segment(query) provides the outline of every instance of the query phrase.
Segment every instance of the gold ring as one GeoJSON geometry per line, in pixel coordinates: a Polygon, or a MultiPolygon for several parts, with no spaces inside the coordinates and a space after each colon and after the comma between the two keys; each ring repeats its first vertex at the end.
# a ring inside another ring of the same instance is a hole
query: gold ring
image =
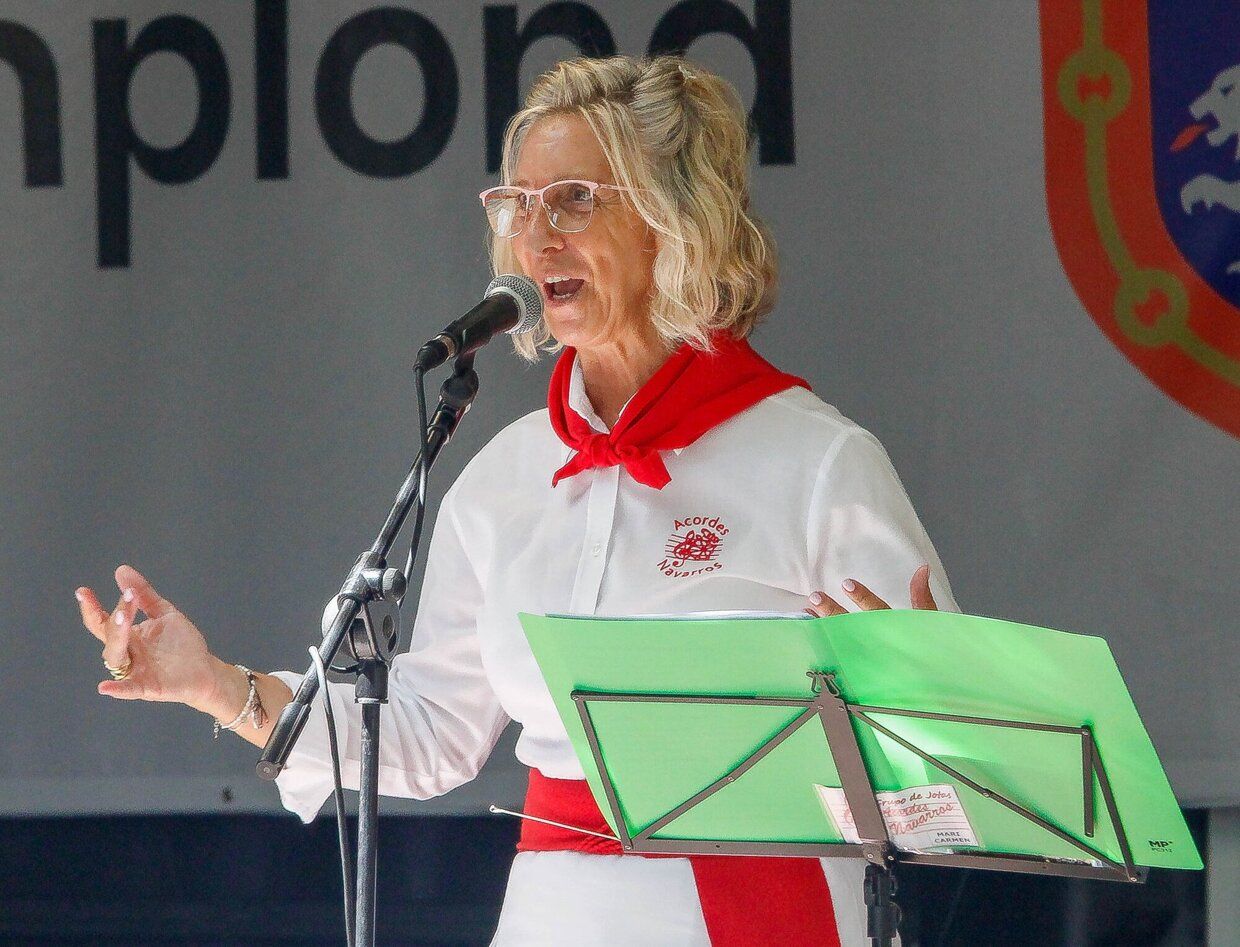
{"type": "Polygon", "coordinates": [[[118,681],[126,679],[130,675],[132,667],[132,660],[126,661],[121,667],[114,667],[108,664],[105,659],[104,665],[111,675],[113,679],[118,681]]]}

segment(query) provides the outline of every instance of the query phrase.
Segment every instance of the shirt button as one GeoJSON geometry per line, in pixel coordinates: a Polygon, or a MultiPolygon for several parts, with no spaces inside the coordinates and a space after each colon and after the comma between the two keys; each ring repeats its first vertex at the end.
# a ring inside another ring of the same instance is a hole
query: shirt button
{"type": "Polygon", "coordinates": [[[591,554],[596,557],[600,555],[602,551],[603,547],[601,543],[597,543],[592,546],[591,550],[591,554]]]}

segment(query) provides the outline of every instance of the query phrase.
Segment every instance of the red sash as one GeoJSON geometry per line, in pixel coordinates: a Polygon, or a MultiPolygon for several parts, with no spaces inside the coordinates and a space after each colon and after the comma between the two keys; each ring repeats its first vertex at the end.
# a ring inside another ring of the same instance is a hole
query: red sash
{"type": "MultiPolygon", "coordinates": [[[[811,858],[729,856],[689,856],[708,933],[713,947],[802,947],[839,947],[840,941],[829,890],[819,860],[811,858]]],[[[600,833],[612,834],[584,780],[549,779],[532,767],[524,814],[600,833]]],[[[518,846],[518,852],[571,850],[595,854],[621,855],[619,842],[524,819],[518,846]]]]}
{"type": "Polygon", "coordinates": [[[629,401],[610,433],[597,432],[567,404],[575,350],[567,347],[557,362],[549,386],[548,403],[551,425],[561,440],[576,452],[553,476],[553,485],[586,469],[622,464],[635,481],[659,490],[671,480],[659,452],[686,447],[716,425],[775,393],[794,386],[810,387],[803,379],[778,371],[755,352],[745,340],[737,340],[722,332],[713,337],[714,352],[706,353],[683,343],[629,401]]]}

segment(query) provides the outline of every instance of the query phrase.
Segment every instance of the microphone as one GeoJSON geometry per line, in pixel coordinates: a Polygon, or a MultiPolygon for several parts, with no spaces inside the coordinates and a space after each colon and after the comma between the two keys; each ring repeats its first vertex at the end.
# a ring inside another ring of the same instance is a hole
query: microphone
{"type": "Polygon", "coordinates": [[[503,274],[493,279],[486,289],[483,300],[466,314],[454,321],[419,350],[415,363],[415,370],[427,371],[440,365],[449,359],[472,353],[483,346],[499,333],[516,334],[532,330],[541,318],[543,309],[542,294],[538,286],[526,277],[515,274],[503,274]]]}

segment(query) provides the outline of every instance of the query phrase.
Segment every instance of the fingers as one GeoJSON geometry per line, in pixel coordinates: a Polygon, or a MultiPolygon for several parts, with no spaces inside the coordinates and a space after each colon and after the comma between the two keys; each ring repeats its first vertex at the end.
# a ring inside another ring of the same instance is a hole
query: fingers
{"type": "Polygon", "coordinates": [[[851,600],[864,610],[889,609],[889,605],[862,584],[854,579],[848,578],[841,584],[844,590],[851,600]]]}
{"type": "Polygon", "coordinates": [[[75,592],[75,596],[79,604],[83,625],[100,641],[106,641],[106,623],[109,618],[109,613],[103,609],[93,591],[88,587],[79,587],[75,592]]]}
{"type": "MultiPolygon", "coordinates": [[[[856,580],[846,579],[842,584],[842,588],[853,602],[863,610],[888,609],[888,604],[856,580]]],[[[821,617],[827,617],[849,613],[848,609],[824,592],[818,591],[810,596],[811,607],[805,612],[821,617]]]]}
{"type": "Polygon", "coordinates": [[[88,587],[80,587],[74,592],[79,604],[83,623],[92,634],[104,644],[102,660],[113,667],[120,667],[129,661],[129,640],[134,618],[138,608],[135,594],[131,591],[123,592],[115,611],[107,612],[99,602],[93,590],[88,587]]]}
{"type": "Polygon", "coordinates": [[[137,608],[136,596],[132,590],[126,589],[123,593],[121,599],[113,613],[102,623],[105,630],[103,660],[113,667],[121,667],[130,661],[129,648],[129,641],[137,608]]]}
{"type": "Polygon", "coordinates": [[[847,610],[831,597],[820,591],[816,591],[809,596],[810,607],[804,610],[808,613],[817,617],[828,617],[841,614],[846,614],[847,610]]]}
{"type": "Polygon", "coordinates": [[[912,606],[915,609],[938,610],[929,585],[930,566],[926,563],[914,573],[910,583],[910,595],[912,606]]]}
{"type": "MultiPolygon", "coordinates": [[[[910,582],[910,597],[913,609],[938,610],[929,584],[930,566],[926,564],[916,570],[910,582]]],[[[841,585],[850,600],[862,610],[890,609],[889,604],[855,579],[847,578],[841,585]]],[[[821,617],[843,614],[848,611],[824,592],[816,592],[811,595],[811,608],[807,608],[805,612],[821,617]]]]}
{"type": "Polygon", "coordinates": [[[131,566],[123,564],[116,569],[115,580],[122,593],[129,589],[133,593],[136,609],[153,618],[159,617],[175,610],[174,606],[160,595],[143,575],[131,566]]]}
{"type": "Polygon", "coordinates": [[[135,596],[138,608],[152,618],[157,618],[176,610],[174,606],[160,595],[143,575],[131,566],[123,564],[116,569],[115,578],[118,586],[121,590],[132,589],[135,596]]]}
{"type": "Polygon", "coordinates": [[[119,680],[108,680],[100,682],[97,688],[99,694],[125,700],[134,700],[143,699],[145,691],[143,685],[131,679],[119,680]]]}

